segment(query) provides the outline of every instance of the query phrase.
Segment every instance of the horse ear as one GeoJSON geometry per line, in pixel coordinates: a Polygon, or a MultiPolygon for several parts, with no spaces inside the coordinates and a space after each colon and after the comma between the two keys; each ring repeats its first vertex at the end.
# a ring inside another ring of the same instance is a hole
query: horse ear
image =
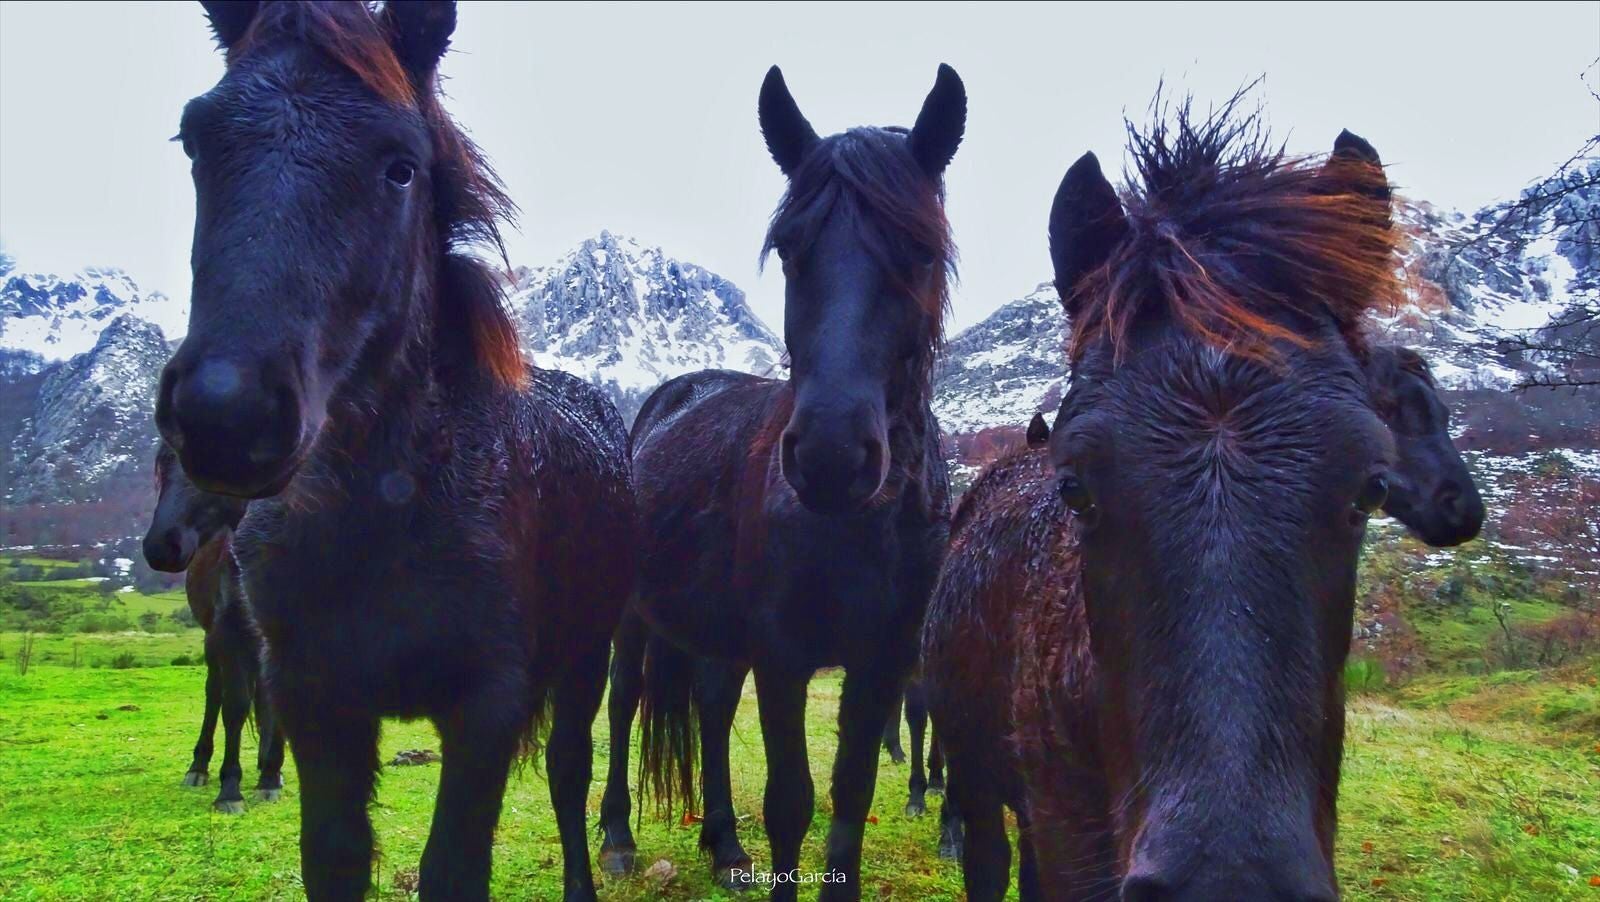
{"type": "Polygon", "coordinates": [[[1363,194],[1382,204],[1385,218],[1389,216],[1392,193],[1378,153],[1369,142],[1348,130],[1342,130],[1334,142],[1333,150],[1323,168],[1321,177],[1329,180],[1333,192],[1351,192],[1363,194]]]}
{"type": "Polygon", "coordinates": [[[786,84],[778,66],[774,65],[769,70],[762,84],[758,100],[758,120],[769,153],[785,175],[792,176],[807,152],[819,139],[813,128],[801,113],[786,84]]]}
{"type": "Polygon", "coordinates": [[[1117,194],[1102,172],[1096,156],[1092,152],[1083,154],[1067,171],[1054,198],[1049,221],[1049,243],[1057,291],[1070,316],[1074,310],[1073,296],[1076,285],[1083,276],[1106,262],[1115,246],[1127,234],[1129,227],[1117,194]]]}
{"type": "Polygon", "coordinates": [[[1042,412],[1036,412],[1027,428],[1026,439],[1028,447],[1038,447],[1047,443],[1050,435],[1050,429],[1044,418],[1042,412]]]}
{"type": "Polygon", "coordinates": [[[208,18],[214,35],[219,44],[224,50],[231,49],[244,35],[248,30],[260,8],[260,3],[255,0],[201,0],[201,4],[208,18]]]}
{"type": "Polygon", "coordinates": [[[457,22],[456,3],[452,0],[388,0],[384,7],[384,15],[388,20],[397,57],[413,76],[431,74],[446,51],[457,22]]]}
{"type": "Polygon", "coordinates": [[[926,98],[908,138],[911,153],[928,174],[936,178],[942,174],[953,158],[963,137],[967,111],[967,100],[964,84],[953,68],[946,64],[941,64],[938,69],[935,85],[926,98]]]}

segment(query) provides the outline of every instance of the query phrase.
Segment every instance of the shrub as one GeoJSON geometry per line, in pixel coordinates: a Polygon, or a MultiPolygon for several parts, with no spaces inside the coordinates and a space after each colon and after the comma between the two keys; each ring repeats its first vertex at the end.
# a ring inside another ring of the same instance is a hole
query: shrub
{"type": "Polygon", "coordinates": [[[161,624],[161,618],[159,614],[153,611],[148,611],[141,614],[138,618],[138,622],[140,629],[146,632],[156,632],[159,628],[161,624]]]}
{"type": "Polygon", "coordinates": [[[195,628],[201,626],[189,607],[185,605],[174,610],[170,615],[171,619],[184,628],[195,628]]]}
{"type": "Polygon", "coordinates": [[[1344,673],[1347,692],[1355,694],[1375,692],[1384,687],[1386,680],[1384,669],[1380,662],[1364,657],[1352,657],[1347,660],[1344,673]]]}
{"type": "Polygon", "coordinates": [[[131,630],[133,625],[128,616],[118,613],[92,613],[83,615],[80,621],[79,630],[86,633],[109,632],[119,632],[131,630]]]}
{"type": "Polygon", "coordinates": [[[180,654],[171,660],[171,666],[191,666],[197,663],[191,656],[184,654],[180,654]]]}
{"type": "Polygon", "coordinates": [[[140,665],[135,655],[131,652],[121,652],[112,658],[110,662],[111,669],[130,669],[139,667],[140,665]]]}

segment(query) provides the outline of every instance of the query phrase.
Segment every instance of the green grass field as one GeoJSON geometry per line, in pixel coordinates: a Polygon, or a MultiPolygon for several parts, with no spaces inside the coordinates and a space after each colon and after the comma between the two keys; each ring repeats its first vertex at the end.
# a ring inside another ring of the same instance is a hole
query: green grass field
{"type": "MultiPolygon", "coordinates": [[[[181,788],[202,709],[203,668],[168,664],[175,655],[197,653],[201,634],[192,630],[176,635],[39,636],[30,673],[16,673],[17,633],[0,636],[0,899],[262,899],[298,897],[297,784],[291,764],[283,802],[253,803],[241,817],[212,813],[214,787],[181,788]],[[121,655],[140,666],[115,670],[107,662],[121,655]],[[80,667],[70,667],[72,645],[78,645],[80,667]]],[[[1348,899],[1600,900],[1600,795],[1600,663],[1557,671],[1421,678],[1396,691],[1358,697],[1351,702],[1338,850],[1338,872],[1348,899]]],[[[903,816],[907,769],[884,758],[865,853],[866,898],[961,899],[959,870],[934,856],[936,818],[903,816]]],[[[509,787],[496,847],[495,896],[501,900],[558,898],[560,855],[546,786],[537,768],[525,767],[509,787]]],[[[372,815],[383,855],[374,867],[379,899],[407,899],[426,833],[439,767],[386,768],[372,815]]],[[[739,898],[714,890],[695,846],[697,829],[647,817],[639,836],[641,870],[664,859],[676,870],[672,876],[605,880],[600,895],[612,900],[739,898]]],[[[733,746],[734,789],[746,845],[760,864],[767,856],[759,812],[765,772],[751,684],[740,711],[733,746]]],[[[840,682],[834,673],[814,680],[808,717],[818,808],[802,862],[820,869],[828,806],[826,790],[840,682]]],[[[383,736],[383,760],[406,748],[438,748],[427,723],[391,723],[383,736]]],[[[596,727],[596,773],[606,770],[604,711],[596,727]]],[[[254,738],[246,737],[246,786],[254,780],[254,738]]],[[[603,788],[596,782],[589,798],[592,819],[603,788]]]]}

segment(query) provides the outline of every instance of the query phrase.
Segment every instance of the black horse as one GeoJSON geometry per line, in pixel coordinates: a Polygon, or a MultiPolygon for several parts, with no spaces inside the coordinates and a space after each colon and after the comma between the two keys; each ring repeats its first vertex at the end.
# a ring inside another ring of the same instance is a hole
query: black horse
{"type": "Polygon", "coordinates": [[[945,787],[943,755],[936,731],[930,729],[925,683],[916,673],[907,683],[903,698],[895,705],[883,736],[883,746],[895,764],[905,763],[907,755],[901,743],[900,724],[902,704],[910,738],[910,771],[908,779],[908,800],[903,810],[905,816],[916,817],[926,813],[926,796],[928,792],[943,793],[945,787]],[[926,767],[923,761],[926,737],[926,767]]]}
{"type": "Polygon", "coordinates": [[[223,80],[185,108],[179,138],[191,159],[197,198],[191,328],[160,383],[157,425],[201,489],[254,499],[234,538],[246,598],[266,641],[264,680],[294,755],[301,788],[301,856],[305,888],[312,899],[360,900],[369,888],[374,836],[366,808],[374,796],[381,717],[427,717],[439,731],[443,761],[435,813],[420,869],[420,894],[427,899],[486,899],[493,838],[509,770],[520,751],[539,741],[547,708],[553,715],[544,754],[563,852],[566,898],[594,899],[584,815],[592,758],[591,726],[603,694],[608,644],[633,585],[636,529],[623,424],[603,394],[574,377],[525,367],[495,274],[468,249],[474,243],[498,247],[497,221],[512,209],[488,165],[440,106],[436,70],[456,23],[453,3],[228,3],[206,4],[228,62],[223,80]]]}
{"type": "Polygon", "coordinates": [[[261,639],[245,608],[230,548],[232,531],[244,514],[246,504],[241,499],[201,492],[186,478],[169,446],[161,445],[156,462],[158,501],[143,546],[146,561],[156,570],[187,573],[185,589],[190,610],[205,631],[206,705],[200,733],[183,786],[205,786],[219,711],[224,725],[224,758],[219,774],[219,793],[212,806],[221,813],[242,813],[240,750],[243,729],[253,703],[259,740],[257,799],[276,802],[282,792],[283,735],[275,726],[265,693],[258,691],[261,655],[261,639]]]}
{"type": "MultiPolygon", "coordinates": [[[[948,807],[966,823],[963,869],[972,900],[1001,898],[1009,872],[1002,804],[1015,808],[1024,839],[1020,878],[1023,898],[1221,899],[1323,899],[1334,897],[1332,847],[1343,722],[1342,676],[1353,610],[1356,562],[1368,516],[1394,499],[1416,529],[1424,512],[1458,524],[1431,537],[1455,542],[1476,531],[1480,517],[1457,502],[1471,481],[1457,456],[1438,452],[1444,423],[1427,435],[1398,432],[1377,399],[1398,371],[1363,333],[1365,313],[1396,296],[1388,188],[1375,152],[1362,139],[1343,133],[1325,166],[1285,158],[1231,105],[1200,123],[1181,108],[1175,125],[1132,136],[1139,182],[1119,197],[1089,154],[1072,167],[1057,194],[1049,228],[1056,281],[1072,325],[1072,380],[1046,448],[1020,450],[989,467],[963,499],[924,635],[925,670],[950,761],[948,807]],[[1420,470],[1455,466],[1438,482],[1420,470]]],[[[1404,392],[1390,414],[1408,415],[1422,395],[1404,392]]]]}
{"type": "MultiPolygon", "coordinates": [[[[632,430],[635,472],[645,543],[637,608],[652,630],[645,663],[643,767],[662,796],[691,795],[696,708],[706,771],[702,843],[725,881],[749,880],[751,862],[738,843],[727,775],[727,738],[746,672],[754,670],[768,770],[764,810],[774,872],[792,874],[814,808],[804,721],[808,681],[820,666],[846,668],[832,781],[833,817],[827,844],[827,899],[858,898],[861,845],[877,768],[877,747],[892,706],[917,658],[917,634],[946,541],[949,492],[929,395],[931,366],[941,335],[953,249],[942,205],[942,176],[962,137],[967,100],[955,71],[944,66],[912,129],[860,128],[820,139],[801,114],[776,67],[767,74],[759,99],[760,123],[769,151],[790,181],[765,243],[781,257],[786,281],[785,335],[793,369],[787,382],[713,370],[666,382],[647,400],[632,430]]],[[[611,809],[602,818],[609,846],[627,848],[632,843],[611,809]]],[[[794,898],[795,883],[774,883],[773,898],[794,898]]]]}

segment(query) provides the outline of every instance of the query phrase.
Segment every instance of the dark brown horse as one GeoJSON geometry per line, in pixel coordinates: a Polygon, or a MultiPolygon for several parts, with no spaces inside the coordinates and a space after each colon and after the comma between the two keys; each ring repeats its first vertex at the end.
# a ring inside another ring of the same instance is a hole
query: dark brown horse
{"type": "Polygon", "coordinates": [[[421,862],[420,891],[428,899],[484,899],[488,895],[493,837],[509,768],[553,710],[545,761],[563,850],[567,899],[594,899],[584,812],[592,758],[591,725],[603,692],[608,643],[634,582],[635,527],[624,427],[610,402],[575,377],[524,367],[494,273],[468,250],[473,243],[498,246],[497,219],[511,209],[487,164],[439,105],[436,68],[456,23],[451,3],[390,2],[379,13],[360,3],[207,3],[228,64],[221,82],[186,107],[179,137],[192,160],[197,199],[191,329],[163,376],[156,422],[197,486],[253,499],[234,541],[246,596],[266,641],[264,678],[295,758],[301,789],[301,859],[310,898],[360,900],[369,887],[374,838],[367,812],[375,787],[381,717],[427,717],[439,731],[443,763],[433,822],[421,862]]]}
{"type": "MultiPolygon", "coordinates": [[[[1232,118],[1233,104],[1201,123],[1181,109],[1176,124],[1133,137],[1139,182],[1119,198],[1089,154],[1070,169],[1056,197],[1049,231],[1057,284],[1072,323],[1072,378],[1047,447],[1021,451],[990,466],[964,498],[952,525],[952,545],[923,637],[931,703],[949,758],[949,801],[966,825],[963,861],[970,899],[1000,899],[1009,875],[1002,805],[1015,807],[1023,832],[1023,898],[1226,899],[1328,899],[1335,896],[1332,847],[1344,715],[1342,677],[1352,623],[1356,563],[1367,517],[1382,506],[1409,460],[1405,442],[1375,411],[1361,322],[1367,309],[1395,296],[1387,184],[1371,146],[1345,132],[1322,167],[1286,158],[1263,142],[1251,118],[1232,118]]],[[[1416,498],[1420,507],[1452,508],[1436,496],[1416,498]]]]}
{"type": "MultiPolygon", "coordinates": [[[[794,876],[814,801],[806,748],[805,712],[808,681],[818,667],[845,667],[832,785],[833,815],[827,843],[825,899],[859,899],[861,845],[877,769],[877,747],[892,706],[917,658],[917,634],[945,544],[949,491],[931,404],[930,371],[941,334],[953,248],[942,206],[942,176],[963,135],[965,91],[953,70],[943,67],[912,129],[859,128],[821,139],[801,114],[776,67],[767,74],[759,99],[760,124],[770,153],[790,181],[766,240],[782,261],[786,284],[785,333],[792,378],[778,381],[716,370],[670,380],[647,400],[633,428],[634,463],[645,543],[638,608],[652,629],[644,685],[644,764],[659,790],[691,793],[696,705],[706,773],[702,843],[725,880],[749,879],[750,860],[737,842],[727,775],[727,742],[744,675],[754,669],[768,772],[764,810],[774,873],[794,876]]],[[[773,898],[795,898],[796,883],[777,882],[773,898]]]]}
{"type": "Polygon", "coordinates": [[[253,703],[259,740],[257,799],[276,802],[282,792],[283,735],[277,730],[265,694],[259,691],[261,639],[245,608],[230,547],[232,532],[246,510],[241,499],[201,492],[185,477],[171,448],[163,444],[158,453],[156,467],[158,500],[144,544],[144,555],[153,569],[169,572],[187,571],[185,590],[190,610],[205,631],[206,703],[200,734],[183,785],[205,786],[219,711],[224,725],[224,758],[219,774],[219,793],[212,806],[221,813],[242,813],[240,747],[244,725],[253,703]]]}

